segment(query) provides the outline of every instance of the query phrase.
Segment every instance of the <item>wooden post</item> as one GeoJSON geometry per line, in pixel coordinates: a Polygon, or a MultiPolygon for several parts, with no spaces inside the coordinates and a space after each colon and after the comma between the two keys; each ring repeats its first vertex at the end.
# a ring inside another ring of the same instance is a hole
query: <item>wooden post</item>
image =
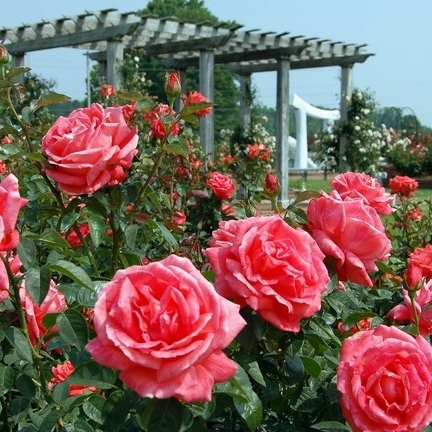
{"type": "MultiPolygon", "coordinates": [[[[351,101],[353,88],[353,65],[341,67],[341,85],[340,108],[340,120],[342,123],[346,122],[348,115],[348,107],[351,101]]],[[[347,136],[343,134],[340,138],[339,147],[339,171],[342,172],[349,170],[349,166],[346,160],[346,151],[348,143],[347,136]]]]}
{"type": "Polygon", "coordinates": [[[246,132],[250,129],[251,123],[251,106],[252,102],[251,81],[251,74],[239,74],[240,88],[240,95],[241,93],[240,102],[240,123],[242,130],[246,132]]]}
{"type": "Polygon", "coordinates": [[[123,47],[123,42],[118,40],[107,41],[107,83],[112,84],[117,90],[120,86],[121,82],[121,72],[120,68],[123,61],[123,54],[124,56],[123,47]]]}
{"type": "MultiPolygon", "coordinates": [[[[199,85],[201,94],[214,103],[214,54],[213,50],[200,50],[199,67],[199,85]]],[[[214,144],[214,110],[212,110],[210,114],[201,119],[200,126],[200,139],[204,152],[209,160],[213,160],[214,144]]]]}
{"type": "Polygon", "coordinates": [[[288,171],[289,163],[289,104],[289,79],[290,63],[288,58],[279,58],[277,68],[277,78],[276,125],[276,171],[281,187],[281,191],[279,199],[282,206],[287,205],[288,201],[289,175],[288,171]]]}
{"type": "MultiPolygon", "coordinates": [[[[11,63],[12,67],[16,68],[17,67],[21,67],[25,66],[25,53],[16,53],[11,56],[11,63]]],[[[22,74],[18,76],[12,79],[14,83],[24,84],[25,77],[24,74],[22,74]]]]}

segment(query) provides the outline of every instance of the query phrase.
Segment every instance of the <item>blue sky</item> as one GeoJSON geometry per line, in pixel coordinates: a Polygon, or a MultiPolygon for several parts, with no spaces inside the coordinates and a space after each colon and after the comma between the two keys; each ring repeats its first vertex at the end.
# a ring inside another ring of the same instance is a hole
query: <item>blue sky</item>
{"type": "MultiPolygon", "coordinates": [[[[244,29],[281,32],[288,31],[292,34],[357,44],[368,44],[368,51],[375,54],[364,63],[354,66],[354,86],[360,89],[367,89],[373,92],[380,106],[396,106],[404,109],[404,114],[415,113],[423,124],[432,126],[432,50],[430,46],[432,39],[432,0],[426,0],[311,0],[205,0],[205,4],[210,11],[223,20],[234,20],[244,25],[244,29]]],[[[34,23],[44,19],[54,19],[66,15],[77,15],[88,9],[94,11],[115,7],[121,12],[129,12],[144,8],[147,0],[77,0],[71,1],[49,0],[12,0],[1,6],[0,26],[18,26],[22,23],[34,23]]],[[[35,73],[51,78],[58,82],[57,91],[82,100],[85,93],[86,60],[83,52],[70,49],[61,49],[30,53],[25,60],[35,73]]],[[[337,108],[340,88],[339,77],[339,68],[322,68],[309,70],[291,71],[290,92],[295,93],[310,103],[331,108],[337,108]]],[[[275,106],[276,73],[260,73],[253,76],[260,101],[269,106],[275,106]]]]}

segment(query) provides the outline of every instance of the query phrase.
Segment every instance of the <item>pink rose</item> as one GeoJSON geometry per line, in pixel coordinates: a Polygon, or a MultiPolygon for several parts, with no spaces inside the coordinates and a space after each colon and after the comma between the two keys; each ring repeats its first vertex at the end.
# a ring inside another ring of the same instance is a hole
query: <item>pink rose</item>
{"type": "Polygon", "coordinates": [[[373,330],[359,332],[345,340],[342,346],[337,374],[337,388],[342,393],[340,401],[343,415],[351,427],[353,432],[422,432],[432,420],[432,347],[422,336],[414,338],[395,327],[387,327],[382,325],[373,330]]]}
{"type": "MultiPolygon", "coordinates": [[[[56,384],[63,382],[73,373],[75,369],[71,362],[68,360],[61,364],[52,367],[51,370],[53,376],[48,384],[50,388],[54,388],[56,384]]],[[[70,386],[68,396],[72,397],[75,396],[80,396],[87,392],[96,392],[97,390],[95,387],[78,385],[74,384],[70,386]]]]}
{"type": "Polygon", "coordinates": [[[219,296],[212,285],[201,274],[188,259],[172,255],[162,260],[142,266],[133,266],[117,272],[113,279],[100,292],[95,306],[94,323],[97,337],[88,343],[87,348],[96,361],[106,366],[120,370],[120,379],[142,397],[167,398],[173,396],[185,402],[210,401],[213,384],[225,381],[236,373],[236,365],[222,351],[246,324],[238,312],[238,306],[219,296]]]}
{"type": "MultiPolygon", "coordinates": [[[[414,306],[419,319],[419,328],[420,334],[426,337],[427,336],[432,334],[432,279],[430,281],[424,284],[420,289],[415,292],[414,306]]],[[[404,289],[403,292],[404,300],[404,304],[397,305],[388,312],[387,318],[394,320],[397,324],[415,323],[415,320],[412,301],[411,300],[408,291],[404,289]]]]}
{"type": "Polygon", "coordinates": [[[217,198],[221,200],[226,199],[231,199],[233,196],[233,192],[235,191],[236,187],[232,179],[227,175],[222,174],[217,172],[212,172],[210,176],[206,183],[207,186],[211,189],[213,193],[217,198]]]}
{"type": "Polygon", "coordinates": [[[105,109],[100,105],[95,103],[88,107],[74,110],[67,118],[60,116],[42,139],[42,150],[51,166],[45,172],[57,183],[60,190],[70,195],[90,194],[108,185],[116,185],[126,178],[125,170],[129,168],[136,153],[138,137],[136,128],[129,128],[123,115],[122,107],[110,107],[105,109]]]}
{"type": "Polygon", "coordinates": [[[334,191],[330,194],[323,193],[322,197],[312,199],[309,204],[307,210],[309,221],[308,229],[322,251],[326,256],[329,262],[334,264],[339,280],[348,281],[372,287],[373,283],[368,274],[369,271],[377,271],[378,269],[375,264],[375,260],[385,260],[389,255],[391,248],[391,243],[385,234],[385,229],[381,220],[375,209],[368,205],[361,199],[346,198],[341,200],[338,192],[334,191]]]}
{"type": "Polygon", "coordinates": [[[107,98],[111,96],[115,96],[116,92],[114,86],[111,84],[102,84],[100,87],[99,91],[101,96],[107,98]]]}
{"type": "Polygon", "coordinates": [[[184,225],[185,224],[187,219],[185,213],[182,211],[178,210],[174,212],[173,219],[173,223],[178,226],[184,225]]]}
{"type": "Polygon", "coordinates": [[[391,190],[391,194],[398,194],[404,197],[409,198],[413,197],[418,187],[418,182],[414,179],[407,176],[395,176],[389,180],[389,186],[391,190]]]}
{"type": "Polygon", "coordinates": [[[59,313],[64,311],[67,307],[66,301],[64,296],[56,287],[55,283],[52,280],[46,297],[40,306],[32,299],[25,288],[20,288],[20,297],[21,303],[24,309],[30,339],[33,345],[36,345],[40,339],[44,339],[47,335],[56,331],[56,326],[49,329],[46,328],[42,322],[44,317],[48,314],[53,313],[59,313]]]}
{"type": "Polygon", "coordinates": [[[347,173],[340,174],[334,177],[330,184],[331,187],[338,192],[343,200],[347,197],[364,199],[365,203],[375,208],[378,214],[383,215],[390,215],[394,210],[390,205],[393,199],[393,198],[385,192],[385,188],[382,187],[376,179],[362,173],[346,172],[347,173]]]}
{"type": "Polygon", "coordinates": [[[432,280],[432,245],[428,245],[423,248],[418,248],[413,251],[410,255],[408,259],[408,266],[405,272],[405,276],[408,286],[414,289],[418,286],[416,285],[422,282],[423,277],[427,281],[432,280]]]}
{"type": "Polygon", "coordinates": [[[20,197],[18,186],[18,179],[12,174],[10,174],[0,182],[0,251],[9,251],[17,247],[19,240],[19,234],[16,228],[19,210],[29,201],[20,197]]]}
{"type": "Polygon", "coordinates": [[[252,159],[265,160],[269,160],[271,157],[271,151],[269,147],[262,143],[256,143],[254,144],[248,144],[247,146],[246,153],[247,157],[248,157],[252,159]]]}
{"type": "Polygon", "coordinates": [[[247,305],[256,311],[263,319],[268,321],[281,330],[296,332],[300,330],[300,320],[311,316],[321,308],[321,294],[325,291],[329,276],[323,261],[324,256],[311,236],[303,230],[290,227],[279,215],[264,217],[253,217],[245,219],[220,222],[219,229],[213,232],[213,237],[209,243],[211,247],[204,251],[215,274],[215,286],[220,294],[242,305],[247,305]]]}

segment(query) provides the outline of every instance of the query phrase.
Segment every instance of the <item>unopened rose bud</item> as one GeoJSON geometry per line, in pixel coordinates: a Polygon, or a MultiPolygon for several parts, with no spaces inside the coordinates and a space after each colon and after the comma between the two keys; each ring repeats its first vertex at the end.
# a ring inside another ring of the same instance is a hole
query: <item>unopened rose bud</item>
{"type": "Polygon", "coordinates": [[[265,191],[269,194],[278,194],[280,191],[280,186],[279,182],[277,178],[273,173],[268,172],[265,178],[265,191]]]}
{"type": "Polygon", "coordinates": [[[177,73],[175,72],[171,72],[173,73],[167,73],[166,76],[164,91],[169,98],[175,98],[180,95],[181,91],[181,87],[180,80],[177,73]]]}
{"type": "Polygon", "coordinates": [[[10,59],[9,54],[7,50],[4,46],[0,44],[0,65],[4,65],[8,63],[10,59]]]}

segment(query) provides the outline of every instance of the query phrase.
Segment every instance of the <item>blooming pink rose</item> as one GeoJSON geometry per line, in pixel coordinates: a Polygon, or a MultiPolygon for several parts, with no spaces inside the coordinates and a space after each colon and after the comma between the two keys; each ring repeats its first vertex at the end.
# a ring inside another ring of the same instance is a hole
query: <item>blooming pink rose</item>
{"type": "Polygon", "coordinates": [[[115,88],[112,84],[102,84],[100,87],[99,91],[101,96],[103,97],[107,97],[107,98],[111,96],[115,96],[116,93],[115,88]]]}
{"type": "Polygon", "coordinates": [[[395,327],[387,327],[382,325],[373,330],[359,332],[345,340],[342,346],[337,374],[337,388],[342,393],[340,401],[343,415],[351,427],[353,432],[422,432],[432,420],[432,347],[422,336],[414,338],[395,327]]]}
{"type": "Polygon", "coordinates": [[[427,282],[432,279],[432,245],[428,245],[423,248],[418,248],[413,251],[410,255],[408,259],[408,266],[405,272],[405,276],[408,286],[412,288],[416,288],[417,284],[421,282],[423,277],[427,282]]]}
{"type": "Polygon", "coordinates": [[[39,339],[43,339],[49,334],[56,331],[56,326],[49,329],[46,328],[42,322],[44,317],[48,314],[53,313],[59,313],[64,311],[67,307],[66,301],[64,296],[56,287],[55,283],[52,280],[46,297],[40,306],[35,303],[25,288],[20,288],[20,300],[25,312],[29,335],[32,344],[36,345],[39,339]]]}
{"type": "MultiPolygon", "coordinates": [[[[48,384],[51,389],[57,384],[63,382],[73,373],[75,369],[71,362],[68,360],[61,364],[52,367],[51,370],[53,376],[48,384]]],[[[95,392],[98,390],[92,386],[85,386],[72,384],[69,389],[69,397],[80,396],[85,393],[90,392],[95,392]]]]}
{"type": "Polygon", "coordinates": [[[214,172],[210,174],[209,178],[205,184],[211,189],[213,193],[217,198],[221,200],[226,199],[231,199],[236,188],[235,184],[230,176],[222,174],[217,172],[214,172]]]}
{"type": "Polygon", "coordinates": [[[271,151],[269,147],[262,143],[257,143],[253,144],[248,144],[246,150],[246,156],[252,159],[265,160],[269,160],[271,157],[271,151]]]}
{"type": "Polygon", "coordinates": [[[238,310],[238,306],[219,296],[212,285],[201,274],[188,259],[172,255],[162,260],[142,266],[134,266],[118,271],[112,280],[100,292],[95,306],[94,323],[97,337],[88,343],[87,348],[96,361],[106,366],[120,370],[120,379],[142,397],[167,398],[173,396],[185,402],[200,401],[210,401],[213,384],[225,381],[236,373],[236,365],[221,351],[230,343],[245,324],[238,310]]]}
{"type": "Polygon", "coordinates": [[[60,116],[42,139],[42,150],[51,165],[45,172],[57,183],[60,190],[70,195],[90,194],[108,185],[115,185],[123,181],[126,176],[125,169],[130,168],[137,147],[138,137],[136,128],[129,128],[124,117],[122,107],[110,107],[105,109],[100,105],[95,103],[88,107],[74,110],[67,118],[60,116]]]}
{"type": "Polygon", "coordinates": [[[321,197],[312,199],[309,204],[307,210],[309,221],[308,229],[322,251],[326,256],[329,262],[334,264],[340,281],[349,281],[373,287],[373,283],[368,273],[370,271],[377,271],[378,269],[375,264],[375,260],[385,260],[389,255],[391,248],[391,241],[386,237],[384,226],[379,216],[374,208],[368,205],[361,199],[346,198],[343,201],[335,190],[330,194],[323,193],[321,197]]]}
{"type": "Polygon", "coordinates": [[[395,176],[389,180],[389,186],[391,190],[391,194],[398,194],[404,197],[409,198],[413,197],[418,187],[418,182],[414,179],[407,176],[395,176]]]}
{"type": "MultiPolygon", "coordinates": [[[[419,290],[415,291],[414,307],[419,318],[419,328],[420,334],[426,337],[427,336],[432,334],[432,279],[430,281],[424,284],[419,290]]],[[[408,291],[404,289],[403,292],[404,300],[404,304],[397,305],[388,312],[387,318],[392,319],[398,324],[415,323],[413,307],[408,291]]]]}
{"type": "MultiPolygon", "coordinates": [[[[187,96],[183,96],[184,105],[187,106],[192,106],[196,104],[206,102],[204,103],[209,103],[209,100],[199,92],[198,91],[189,92],[187,96]]],[[[208,107],[197,111],[194,114],[200,117],[203,117],[207,115],[212,112],[212,107],[208,107]]]]}
{"type": "Polygon", "coordinates": [[[338,192],[343,200],[347,197],[354,198],[360,198],[364,199],[365,203],[375,208],[378,214],[383,215],[390,215],[394,210],[390,205],[393,199],[394,198],[386,193],[385,188],[382,187],[376,179],[368,175],[362,173],[346,172],[347,173],[340,174],[334,177],[330,184],[331,187],[338,192]]]}
{"type": "Polygon", "coordinates": [[[323,261],[324,256],[311,236],[303,230],[290,227],[279,215],[258,217],[220,222],[219,229],[213,232],[213,237],[209,243],[211,247],[204,251],[215,274],[215,286],[220,294],[242,305],[247,305],[253,309],[263,318],[282,330],[296,332],[300,330],[300,320],[311,316],[321,308],[321,294],[325,291],[329,276],[323,261]]]}
{"type": "Polygon", "coordinates": [[[17,247],[19,240],[19,232],[15,229],[19,211],[28,201],[28,200],[21,198],[18,189],[18,179],[12,174],[10,174],[0,182],[0,251],[9,251],[17,247]]]}

